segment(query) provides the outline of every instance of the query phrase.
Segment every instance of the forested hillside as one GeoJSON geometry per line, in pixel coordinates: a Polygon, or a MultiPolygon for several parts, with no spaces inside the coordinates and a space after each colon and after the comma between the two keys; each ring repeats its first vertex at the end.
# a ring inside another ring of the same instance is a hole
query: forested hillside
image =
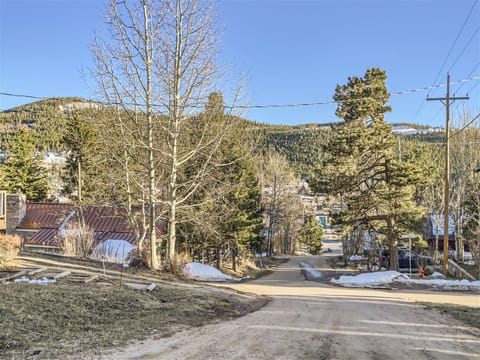
{"type": "Polygon", "coordinates": [[[58,150],[63,149],[62,139],[69,114],[92,108],[98,108],[98,105],[80,98],[74,97],[68,97],[64,98],[53,98],[39,101],[0,112],[0,149],[5,147],[4,142],[18,130],[22,127],[26,127],[31,130],[36,148],[41,151],[58,150]]]}
{"type": "MultiPolygon", "coordinates": [[[[6,149],[5,141],[15,132],[23,126],[31,130],[33,140],[38,151],[51,151],[68,150],[68,144],[63,143],[62,139],[67,128],[67,119],[75,113],[89,113],[90,117],[101,116],[99,111],[100,105],[81,98],[68,97],[42,100],[8,110],[0,113],[0,149],[6,149]]],[[[331,124],[309,124],[293,126],[261,124],[242,118],[235,118],[235,120],[249,137],[254,138],[254,153],[265,154],[272,150],[286,157],[298,176],[311,174],[313,168],[319,165],[325,153],[328,142],[331,135],[331,124]]],[[[444,132],[433,132],[421,134],[402,136],[405,140],[416,142],[440,143],[444,141],[444,132]]],[[[403,123],[395,125],[402,125],[419,129],[418,125],[403,123]]]]}

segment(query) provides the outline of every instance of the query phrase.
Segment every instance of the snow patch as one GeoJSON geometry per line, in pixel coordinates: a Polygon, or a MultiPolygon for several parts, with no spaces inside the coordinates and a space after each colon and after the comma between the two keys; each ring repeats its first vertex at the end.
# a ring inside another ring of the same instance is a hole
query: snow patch
{"type": "Polygon", "coordinates": [[[30,284],[37,284],[46,285],[51,283],[55,283],[57,281],[54,279],[49,279],[45,277],[41,279],[31,279],[25,276],[23,276],[19,278],[14,280],[16,282],[26,282],[30,284]]]}
{"type": "Polygon", "coordinates": [[[322,277],[322,273],[314,268],[314,266],[309,263],[301,261],[299,261],[299,264],[302,269],[302,273],[305,277],[306,281],[307,280],[313,281],[318,280],[322,277]]]}
{"type": "Polygon", "coordinates": [[[110,239],[105,241],[96,247],[93,251],[91,257],[95,259],[104,260],[109,262],[120,263],[126,263],[129,261],[131,253],[137,248],[134,245],[124,240],[118,240],[110,239]]]}
{"type": "Polygon", "coordinates": [[[445,275],[441,273],[437,272],[433,272],[431,276],[434,279],[445,279],[445,275]]]}
{"type": "Polygon", "coordinates": [[[467,289],[480,288],[480,281],[457,280],[433,279],[411,279],[405,274],[394,271],[383,271],[379,272],[365,273],[351,276],[344,275],[338,279],[331,279],[331,282],[346,287],[364,287],[386,285],[396,282],[427,285],[445,288],[456,289],[467,289]]]}
{"type": "Polygon", "coordinates": [[[192,262],[184,265],[183,270],[184,274],[188,277],[195,280],[200,281],[211,281],[218,282],[229,281],[233,281],[238,280],[229,275],[223,273],[214,267],[209,265],[202,264],[197,262],[192,262]]]}
{"type": "Polygon", "coordinates": [[[364,273],[352,276],[346,275],[341,276],[339,279],[331,279],[331,282],[340,285],[347,287],[355,287],[376,286],[380,285],[389,284],[395,281],[399,281],[401,279],[408,279],[408,276],[395,271],[384,271],[382,272],[378,272],[364,273]]]}

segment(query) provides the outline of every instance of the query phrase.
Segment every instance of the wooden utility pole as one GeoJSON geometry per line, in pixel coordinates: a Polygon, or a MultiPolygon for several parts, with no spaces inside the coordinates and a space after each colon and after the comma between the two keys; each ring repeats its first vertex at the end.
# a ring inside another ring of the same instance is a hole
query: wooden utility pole
{"type": "Polygon", "coordinates": [[[450,171],[450,144],[449,137],[450,105],[456,100],[468,100],[470,97],[450,97],[450,75],[448,72],[447,77],[447,90],[446,97],[440,98],[431,98],[427,97],[426,101],[441,101],[445,105],[446,111],[445,156],[445,166],[444,189],[444,243],[443,247],[444,253],[444,262],[443,267],[444,275],[448,276],[448,260],[449,238],[449,203],[450,171]]]}

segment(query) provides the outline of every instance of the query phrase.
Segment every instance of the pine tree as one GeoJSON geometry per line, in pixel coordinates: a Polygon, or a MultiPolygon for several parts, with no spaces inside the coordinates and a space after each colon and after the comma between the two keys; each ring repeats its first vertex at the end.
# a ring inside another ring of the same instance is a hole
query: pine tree
{"type": "Polygon", "coordinates": [[[27,200],[32,201],[44,201],[47,195],[48,187],[46,170],[40,165],[40,161],[36,155],[36,151],[31,132],[26,128],[21,128],[14,137],[9,142],[7,149],[7,159],[2,167],[0,168],[3,173],[1,177],[3,181],[2,187],[11,192],[18,192],[26,195],[27,200]]]}
{"type": "Polygon", "coordinates": [[[300,241],[305,245],[309,246],[311,252],[315,253],[321,249],[322,245],[322,238],[324,234],[323,228],[319,222],[314,215],[309,215],[305,220],[303,227],[300,234],[300,241]]]}
{"type": "Polygon", "coordinates": [[[416,206],[414,199],[416,187],[421,181],[419,171],[414,163],[396,161],[394,157],[395,143],[391,129],[384,119],[384,114],[392,109],[387,104],[389,94],[385,85],[386,73],[378,68],[368,69],[363,78],[351,77],[346,85],[337,86],[334,97],[338,105],[336,115],[344,119],[342,123],[335,125],[333,129],[334,134],[329,145],[330,158],[328,163],[318,175],[318,179],[328,179],[329,189],[332,193],[341,194],[347,209],[340,215],[340,221],[351,227],[364,230],[372,230],[385,235],[388,243],[391,265],[397,270],[398,264],[397,244],[401,235],[416,229],[423,210],[416,206]]]}
{"type": "MultiPolygon", "coordinates": [[[[211,161],[214,166],[208,171],[209,181],[202,183],[194,195],[190,199],[187,207],[183,206],[179,217],[183,220],[179,231],[183,234],[182,242],[196,249],[205,248],[216,249],[217,267],[221,267],[226,250],[232,255],[232,263],[235,268],[237,255],[246,253],[257,248],[260,240],[262,218],[260,204],[260,188],[256,172],[251,158],[249,142],[239,135],[239,131],[226,134],[222,146],[214,153],[211,161]],[[191,209],[192,211],[185,213],[183,209],[191,209]]],[[[223,97],[220,91],[210,94],[204,113],[192,120],[193,136],[203,131],[194,131],[203,124],[208,122],[211,131],[221,131],[222,124],[226,121],[230,122],[231,126],[235,126],[233,117],[224,113],[223,97]]],[[[179,173],[180,177],[188,178],[193,176],[204,164],[203,158],[199,158],[192,166],[179,173]]]]}
{"type": "Polygon", "coordinates": [[[91,124],[88,115],[76,112],[69,117],[67,123],[63,138],[64,145],[70,150],[65,167],[65,172],[63,177],[64,183],[64,193],[71,194],[77,189],[77,196],[80,203],[85,198],[88,200],[90,193],[94,191],[94,183],[93,179],[95,175],[94,162],[93,160],[97,138],[95,130],[91,124]]]}

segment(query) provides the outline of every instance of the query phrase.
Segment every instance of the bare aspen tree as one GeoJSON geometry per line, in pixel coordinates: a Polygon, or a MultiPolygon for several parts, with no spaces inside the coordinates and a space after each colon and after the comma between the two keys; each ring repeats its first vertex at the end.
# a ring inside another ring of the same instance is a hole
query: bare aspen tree
{"type": "Polygon", "coordinates": [[[464,223],[467,219],[465,205],[471,193],[475,193],[477,189],[476,184],[478,180],[475,170],[478,168],[480,148],[480,134],[477,127],[474,127],[477,123],[471,124],[473,116],[464,110],[463,112],[454,118],[451,137],[451,162],[452,166],[451,175],[452,176],[450,197],[451,215],[455,225],[455,238],[456,260],[460,262],[464,262],[464,247],[465,237],[463,233],[464,223]]]}
{"type": "Polygon", "coordinates": [[[141,193],[137,198],[145,199],[148,207],[148,230],[150,241],[150,265],[153,269],[159,267],[156,251],[157,247],[155,194],[156,182],[155,165],[154,161],[153,124],[156,114],[153,104],[161,99],[161,95],[157,89],[158,80],[154,76],[156,64],[154,60],[155,52],[160,47],[159,34],[161,19],[153,1],[120,1],[112,0],[109,4],[107,15],[107,21],[110,38],[106,40],[96,40],[93,47],[96,64],[96,75],[102,100],[108,105],[112,105],[122,110],[123,114],[111,118],[112,124],[107,124],[114,128],[120,128],[121,139],[125,156],[120,156],[126,171],[127,190],[131,182],[135,180],[141,193]],[[128,170],[128,159],[130,155],[133,161],[142,162],[146,171],[141,171],[137,173],[128,170]],[[124,137],[131,137],[134,141],[125,141],[124,137]],[[136,111],[141,112],[142,116],[138,117],[136,111]],[[141,152],[142,158],[135,158],[141,152]],[[133,146],[129,150],[126,146],[133,146]]]}
{"type": "Polygon", "coordinates": [[[161,246],[156,232],[158,220],[164,221],[167,225],[166,259],[168,264],[176,255],[177,222],[183,216],[182,208],[207,179],[213,157],[229,127],[230,117],[224,116],[221,123],[198,116],[207,102],[210,93],[216,91],[219,84],[219,72],[215,62],[217,39],[212,2],[196,0],[111,0],[109,6],[108,21],[110,33],[108,40],[96,41],[93,48],[96,61],[96,75],[102,100],[118,108],[117,113],[107,125],[115,136],[110,140],[118,150],[111,155],[124,170],[127,208],[133,213],[131,205],[137,204],[149,210],[137,225],[139,230],[143,227],[150,240],[150,265],[157,269],[160,264],[155,250],[161,246]]]}
{"type": "Polygon", "coordinates": [[[161,32],[162,44],[159,60],[162,65],[155,68],[164,69],[158,75],[162,82],[162,91],[166,94],[164,106],[167,110],[168,118],[163,124],[163,130],[166,136],[166,145],[163,149],[163,156],[165,160],[167,181],[163,202],[168,210],[167,229],[167,260],[172,260],[176,253],[177,223],[182,214],[182,207],[208,179],[207,175],[215,154],[229,128],[231,117],[225,116],[215,121],[204,117],[196,118],[194,115],[204,108],[209,96],[218,84],[219,79],[218,75],[219,71],[215,61],[217,43],[212,2],[196,0],[170,0],[165,2],[161,32]],[[203,164],[194,168],[194,173],[185,174],[192,164],[203,164]]]}
{"type": "Polygon", "coordinates": [[[266,225],[268,229],[267,238],[267,254],[272,255],[276,249],[283,252],[289,252],[295,249],[297,245],[297,236],[299,232],[299,224],[298,219],[302,214],[302,205],[297,193],[297,180],[285,157],[275,152],[266,153],[264,160],[258,159],[260,184],[264,192],[264,207],[266,210],[266,225]]]}

